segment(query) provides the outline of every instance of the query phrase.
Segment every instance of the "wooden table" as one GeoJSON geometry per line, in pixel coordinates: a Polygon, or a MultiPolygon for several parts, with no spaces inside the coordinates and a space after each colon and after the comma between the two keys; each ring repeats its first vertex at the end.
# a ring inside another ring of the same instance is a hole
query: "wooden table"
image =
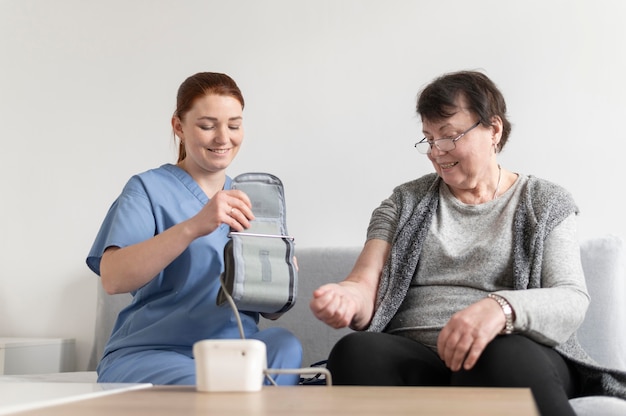
{"type": "Polygon", "coordinates": [[[538,415],[530,390],[513,388],[396,387],[310,386],[282,387],[266,387],[260,392],[213,393],[197,392],[194,387],[155,386],[151,388],[130,391],[19,413],[20,416],[113,416],[210,415],[242,415],[301,416],[312,415],[319,416],[348,414],[363,416],[422,415],[469,416],[474,415],[487,416],[492,415],[523,416],[538,415]]]}

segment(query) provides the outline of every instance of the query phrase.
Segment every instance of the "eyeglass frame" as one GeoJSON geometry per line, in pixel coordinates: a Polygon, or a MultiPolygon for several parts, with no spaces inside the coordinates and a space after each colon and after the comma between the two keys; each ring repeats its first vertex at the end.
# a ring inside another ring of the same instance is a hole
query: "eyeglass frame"
{"type": "Polygon", "coordinates": [[[414,145],[414,146],[419,152],[423,154],[427,154],[431,153],[433,146],[436,146],[438,150],[446,152],[453,151],[456,147],[456,142],[459,140],[472,130],[480,125],[481,121],[480,120],[463,132],[454,138],[443,138],[435,140],[431,142],[425,137],[414,145]],[[439,147],[438,142],[442,141],[450,141],[453,147],[448,150],[444,150],[439,147]],[[430,146],[427,151],[423,153],[419,151],[418,145],[423,143],[428,143],[430,146]]]}

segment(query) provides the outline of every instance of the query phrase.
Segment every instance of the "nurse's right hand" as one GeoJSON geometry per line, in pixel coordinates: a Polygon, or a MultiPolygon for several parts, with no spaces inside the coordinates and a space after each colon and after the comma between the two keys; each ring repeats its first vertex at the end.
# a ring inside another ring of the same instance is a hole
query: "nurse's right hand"
{"type": "Polygon", "coordinates": [[[203,236],[209,234],[217,229],[221,224],[225,224],[237,231],[242,231],[250,227],[250,221],[254,219],[254,215],[251,208],[252,206],[250,200],[246,194],[239,190],[224,190],[216,193],[204,207],[191,220],[196,228],[197,237],[203,236]]]}

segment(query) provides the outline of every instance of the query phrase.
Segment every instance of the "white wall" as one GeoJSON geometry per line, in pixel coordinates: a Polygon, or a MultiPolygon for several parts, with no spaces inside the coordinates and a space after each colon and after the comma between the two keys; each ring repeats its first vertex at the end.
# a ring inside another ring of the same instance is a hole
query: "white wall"
{"type": "Polygon", "coordinates": [[[248,102],[245,110],[246,142],[230,172],[267,171],[282,177],[286,190],[289,229],[299,246],[342,246],[362,244],[371,210],[400,183],[433,170],[428,161],[412,148],[422,129],[413,109],[418,89],[441,73],[461,69],[482,69],[502,88],[509,105],[514,132],[500,159],[506,168],[547,178],[568,187],[580,205],[580,238],[626,233],[621,203],[626,80],[625,75],[626,3],[620,0],[440,1],[320,0],[158,1],[0,0],[0,118],[3,138],[0,153],[0,336],[59,336],[77,338],[79,368],[84,370],[91,345],[97,278],[86,268],[84,260],[106,210],[130,175],[176,159],[169,123],[177,87],[185,77],[199,71],[223,71],[236,78],[248,102]]]}

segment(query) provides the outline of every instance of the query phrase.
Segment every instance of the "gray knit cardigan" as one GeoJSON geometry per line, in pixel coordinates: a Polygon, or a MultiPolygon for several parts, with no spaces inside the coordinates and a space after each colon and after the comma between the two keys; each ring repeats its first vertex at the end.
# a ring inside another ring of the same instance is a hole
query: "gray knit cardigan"
{"type": "MultiPolygon", "coordinates": [[[[377,296],[374,315],[366,331],[383,332],[404,300],[417,267],[422,247],[434,214],[438,208],[440,177],[433,173],[396,187],[391,197],[398,210],[398,222],[389,257],[383,270],[377,296]]],[[[543,250],[545,240],[549,234],[560,222],[573,213],[578,213],[577,207],[570,194],[560,186],[530,175],[514,216],[513,253],[514,290],[522,290],[540,287],[543,250]]],[[[564,357],[574,363],[581,377],[582,395],[608,395],[626,399],[626,372],[606,368],[593,361],[582,348],[573,334],[567,341],[554,348],[564,357]]]]}

